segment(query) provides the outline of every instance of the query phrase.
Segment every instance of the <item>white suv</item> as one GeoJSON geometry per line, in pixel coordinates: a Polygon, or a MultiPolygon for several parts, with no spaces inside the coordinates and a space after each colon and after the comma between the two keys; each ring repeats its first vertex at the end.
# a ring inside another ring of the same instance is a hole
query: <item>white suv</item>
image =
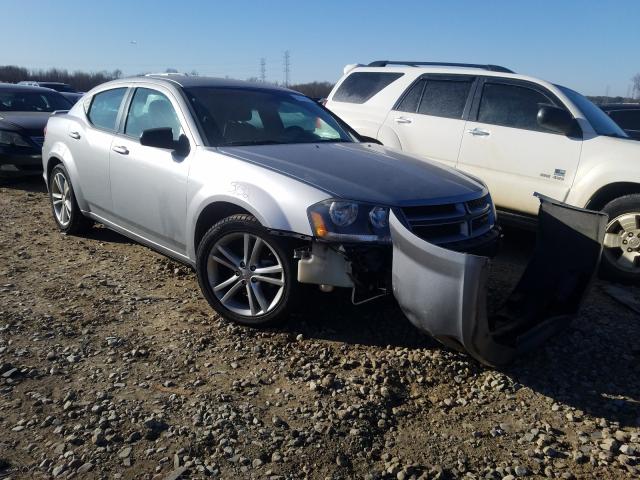
{"type": "Polygon", "coordinates": [[[503,220],[529,220],[537,214],[539,204],[533,193],[538,192],[574,206],[604,211],[609,217],[601,271],[607,276],[622,280],[640,280],[640,143],[633,141],[601,110],[583,96],[568,88],[513,72],[501,66],[422,62],[377,61],[366,66],[349,65],[327,99],[326,107],[338,115],[361,135],[377,139],[386,146],[397,148],[421,157],[439,161],[480,178],[487,184],[503,220]]]}

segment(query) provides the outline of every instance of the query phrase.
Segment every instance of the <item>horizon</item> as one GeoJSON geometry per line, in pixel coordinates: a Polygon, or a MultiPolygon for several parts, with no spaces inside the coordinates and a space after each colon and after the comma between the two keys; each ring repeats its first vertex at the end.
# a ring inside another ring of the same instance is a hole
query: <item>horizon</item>
{"type": "Polygon", "coordinates": [[[297,3],[289,0],[279,2],[276,8],[264,8],[262,4],[246,0],[220,5],[185,0],[177,10],[145,0],[133,4],[120,0],[91,6],[91,19],[100,18],[100,25],[117,26],[112,32],[95,29],[95,20],[87,22],[84,2],[69,0],[61,9],[59,4],[30,1],[7,0],[3,3],[5,18],[13,19],[4,28],[5,38],[12,38],[12,47],[3,53],[2,64],[23,67],[31,70],[54,68],[92,72],[121,70],[124,76],[175,69],[187,73],[194,71],[201,75],[247,79],[261,77],[261,59],[265,60],[266,81],[283,83],[285,79],[285,50],[290,52],[290,84],[327,81],[333,83],[340,79],[345,64],[370,62],[379,59],[499,64],[517,72],[564,85],[590,96],[630,97],[633,74],[640,72],[640,65],[631,64],[640,35],[630,14],[616,20],[616,28],[602,29],[602,19],[633,10],[636,2],[624,0],[610,4],[588,3],[572,0],[558,4],[547,0],[532,4],[497,0],[490,9],[469,1],[450,5],[428,2],[408,2],[393,10],[380,2],[356,2],[345,4],[331,0],[323,2],[326,12],[301,13],[297,3]],[[25,5],[32,6],[28,16],[24,15],[25,5]]]}

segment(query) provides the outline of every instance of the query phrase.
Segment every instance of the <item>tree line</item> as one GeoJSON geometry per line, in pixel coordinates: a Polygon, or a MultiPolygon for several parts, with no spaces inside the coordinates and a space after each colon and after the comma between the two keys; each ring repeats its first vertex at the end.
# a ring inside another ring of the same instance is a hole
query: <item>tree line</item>
{"type": "Polygon", "coordinates": [[[29,69],[22,67],[8,65],[6,66],[0,66],[0,82],[15,83],[22,81],[39,81],[62,82],[70,85],[79,91],[87,91],[100,84],[115,79],[120,78],[123,73],[119,70],[115,70],[111,72],[104,71],[94,72],[87,72],[79,71],[69,72],[68,70],[55,68],[47,69],[29,69]]]}

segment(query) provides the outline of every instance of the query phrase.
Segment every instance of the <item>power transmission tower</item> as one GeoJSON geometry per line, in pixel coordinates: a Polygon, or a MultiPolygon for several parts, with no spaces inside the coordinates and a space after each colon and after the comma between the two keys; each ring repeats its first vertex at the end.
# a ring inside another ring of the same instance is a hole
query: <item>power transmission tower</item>
{"type": "Polygon", "coordinates": [[[266,81],[266,60],[263,56],[260,61],[260,81],[263,83],[267,82],[266,81]]]}
{"type": "Polygon", "coordinates": [[[284,53],[284,86],[287,87],[289,86],[290,78],[290,53],[287,49],[284,53]]]}

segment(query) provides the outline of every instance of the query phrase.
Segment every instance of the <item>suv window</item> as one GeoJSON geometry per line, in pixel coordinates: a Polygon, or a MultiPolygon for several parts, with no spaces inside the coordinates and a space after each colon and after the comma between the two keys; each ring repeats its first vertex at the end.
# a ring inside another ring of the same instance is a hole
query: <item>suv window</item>
{"type": "Polygon", "coordinates": [[[178,140],[182,132],[178,117],[169,99],[163,94],[155,90],[144,88],[137,88],[132,99],[129,109],[124,134],[134,137],[139,138],[144,130],[159,128],[171,128],[173,133],[174,140],[178,140]]]}
{"type": "Polygon", "coordinates": [[[98,93],[93,96],[87,115],[90,121],[94,126],[115,132],[117,118],[120,106],[126,92],[126,88],[117,88],[98,93]]]}
{"type": "Polygon", "coordinates": [[[549,131],[539,125],[537,121],[537,114],[541,105],[554,105],[553,101],[541,93],[530,88],[513,85],[490,83],[486,83],[484,86],[478,114],[478,122],[505,126],[515,128],[547,132],[549,131]]]}
{"type": "Polygon", "coordinates": [[[345,79],[333,96],[332,100],[337,101],[351,103],[364,103],[383,89],[405,74],[401,73],[383,72],[354,72],[345,79]]]}
{"type": "Polygon", "coordinates": [[[462,81],[452,80],[436,80],[428,79],[418,110],[418,113],[435,116],[456,119],[461,119],[472,83],[471,79],[466,79],[462,81]]]}
{"type": "Polygon", "coordinates": [[[423,79],[414,84],[407,92],[395,109],[399,111],[415,113],[418,107],[418,104],[420,100],[424,86],[426,81],[423,79]]]}

